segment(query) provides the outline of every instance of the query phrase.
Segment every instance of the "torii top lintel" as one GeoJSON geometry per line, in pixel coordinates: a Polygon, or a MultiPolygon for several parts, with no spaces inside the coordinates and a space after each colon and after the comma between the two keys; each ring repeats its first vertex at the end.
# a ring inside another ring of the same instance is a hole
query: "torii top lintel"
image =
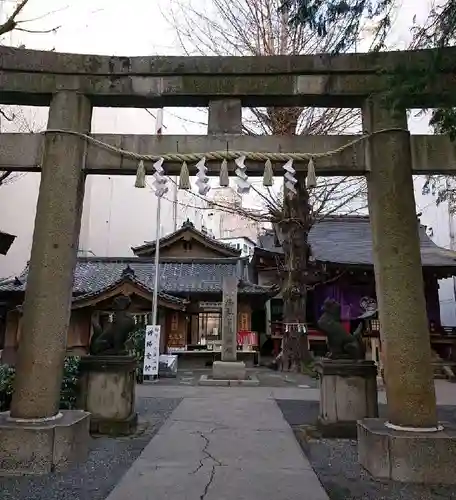
{"type": "MultiPolygon", "coordinates": [[[[436,53],[432,50],[347,54],[334,56],[324,55],[236,57],[171,57],[165,56],[125,57],[73,54],[0,47],[0,104],[37,105],[49,105],[51,97],[57,90],[77,90],[88,95],[95,106],[120,107],[207,106],[210,100],[232,97],[241,99],[243,106],[318,106],[359,107],[366,96],[386,89],[385,73],[399,67],[431,67],[436,53]]],[[[439,106],[439,96],[455,87],[453,68],[456,52],[455,47],[442,50],[439,66],[440,76],[435,88],[410,96],[409,107],[439,106]]]]}

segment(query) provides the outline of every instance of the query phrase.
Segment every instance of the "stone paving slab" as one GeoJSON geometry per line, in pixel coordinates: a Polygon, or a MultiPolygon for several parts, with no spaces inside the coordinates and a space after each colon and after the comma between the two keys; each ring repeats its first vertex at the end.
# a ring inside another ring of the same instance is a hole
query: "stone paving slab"
{"type": "Polygon", "coordinates": [[[182,422],[188,424],[195,423],[207,423],[207,430],[217,428],[226,428],[236,430],[240,429],[265,431],[269,430],[282,431],[290,430],[283,418],[282,414],[275,401],[264,399],[258,399],[239,397],[236,393],[220,395],[219,388],[211,388],[212,393],[203,398],[197,398],[185,399],[176,409],[165,424],[164,429],[176,422],[182,422]]]}
{"type": "Polygon", "coordinates": [[[276,500],[328,500],[328,496],[316,477],[314,470],[281,469],[276,473],[249,468],[235,469],[228,467],[218,468],[210,488],[203,500],[263,500],[267,499],[276,500]]]}
{"type": "Polygon", "coordinates": [[[167,499],[180,500],[214,500],[233,499],[263,500],[268,497],[277,500],[329,500],[276,403],[266,395],[250,398],[238,395],[236,390],[221,395],[218,388],[213,388],[202,397],[187,398],[180,404],[111,494],[107,500],[122,500],[130,498],[137,500],[167,499]]]}

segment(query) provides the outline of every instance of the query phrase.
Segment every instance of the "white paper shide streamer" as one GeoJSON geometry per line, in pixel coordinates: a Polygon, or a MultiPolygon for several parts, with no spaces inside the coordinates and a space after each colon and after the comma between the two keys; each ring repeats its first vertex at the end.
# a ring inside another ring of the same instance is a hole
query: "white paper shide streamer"
{"type": "MultiPolygon", "coordinates": [[[[240,156],[234,160],[236,167],[235,171],[237,190],[238,194],[249,194],[252,185],[246,172],[247,167],[245,166],[246,156],[240,156]]],[[[153,186],[156,196],[161,197],[168,192],[167,181],[167,176],[163,167],[164,159],[161,158],[153,164],[155,172],[152,176],[153,178],[153,186]]],[[[202,157],[196,164],[195,167],[197,171],[196,176],[196,184],[199,195],[205,196],[210,190],[209,177],[207,174],[206,158],[202,157]]],[[[293,165],[293,160],[289,159],[283,166],[284,172],[284,186],[288,197],[292,197],[297,194],[296,183],[297,185],[296,171],[293,165]]],[[[191,190],[189,169],[186,161],[183,161],[180,173],[178,185],[178,189],[191,190]]],[[[274,172],[271,160],[266,159],[263,177],[263,186],[268,187],[273,186],[274,180],[274,172]]],[[[306,184],[309,189],[317,186],[317,181],[314,160],[311,156],[310,158],[307,171],[306,184]]],[[[221,163],[219,183],[221,187],[225,187],[229,186],[229,180],[228,163],[225,158],[221,163]]],[[[142,159],[138,166],[135,187],[145,187],[146,168],[142,159]]]]}
{"type": "Polygon", "coordinates": [[[143,371],[143,375],[147,376],[151,376],[158,375],[159,367],[159,357],[160,335],[160,325],[146,325],[145,346],[144,360],[143,371]]]}
{"type": "Polygon", "coordinates": [[[295,196],[297,193],[296,186],[297,180],[295,176],[296,171],[293,167],[293,160],[289,159],[283,167],[285,171],[284,179],[286,183],[284,183],[288,196],[291,197],[295,196]]]}
{"type": "Polygon", "coordinates": [[[161,198],[165,194],[168,192],[168,187],[166,186],[167,180],[163,166],[164,161],[162,157],[158,161],[153,164],[153,169],[154,167],[155,172],[152,176],[154,180],[153,180],[152,184],[153,184],[154,191],[157,197],[161,198]]]}
{"type": "Polygon", "coordinates": [[[242,156],[235,159],[235,163],[237,167],[235,171],[236,177],[237,186],[237,190],[239,194],[248,194],[251,186],[246,173],[246,168],[245,163],[246,157],[242,156]]]}
{"type": "Polygon", "coordinates": [[[209,182],[209,178],[207,175],[207,168],[205,165],[205,158],[200,159],[196,165],[197,173],[196,175],[197,179],[195,183],[197,184],[199,194],[203,196],[207,194],[210,189],[209,182]]]}

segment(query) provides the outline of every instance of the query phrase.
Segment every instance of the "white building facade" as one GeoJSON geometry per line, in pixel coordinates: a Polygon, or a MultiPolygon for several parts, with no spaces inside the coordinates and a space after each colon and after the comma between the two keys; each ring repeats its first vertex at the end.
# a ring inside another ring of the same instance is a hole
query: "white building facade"
{"type": "Polygon", "coordinates": [[[247,257],[252,258],[254,249],[256,242],[247,237],[243,236],[242,237],[226,238],[218,238],[218,240],[224,243],[232,245],[236,249],[241,251],[241,257],[247,257]]]}
{"type": "MultiPolygon", "coordinates": [[[[415,194],[417,205],[417,210],[420,214],[420,220],[427,228],[427,233],[436,244],[444,248],[451,250],[456,250],[455,237],[455,233],[456,221],[454,211],[450,210],[447,202],[436,205],[435,197],[430,194],[425,196],[422,191],[425,180],[422,176],[415,178],[415,194]]],[[[443,326],[456,326],[456,277],[439,280],[439,296],[441,316],[441,321],[443,326]]]]}

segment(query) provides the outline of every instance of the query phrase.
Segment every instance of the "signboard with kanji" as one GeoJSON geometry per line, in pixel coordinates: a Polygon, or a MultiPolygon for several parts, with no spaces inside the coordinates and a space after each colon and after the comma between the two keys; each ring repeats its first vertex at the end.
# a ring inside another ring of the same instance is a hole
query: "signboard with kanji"
{"type": "Polygon", "coordinates": [[[160,325],[147,325],[146,327],[144,360],[143,371],[143,376],[151,376],[158,375],[159,366],[160,332],[160,325]]]}

